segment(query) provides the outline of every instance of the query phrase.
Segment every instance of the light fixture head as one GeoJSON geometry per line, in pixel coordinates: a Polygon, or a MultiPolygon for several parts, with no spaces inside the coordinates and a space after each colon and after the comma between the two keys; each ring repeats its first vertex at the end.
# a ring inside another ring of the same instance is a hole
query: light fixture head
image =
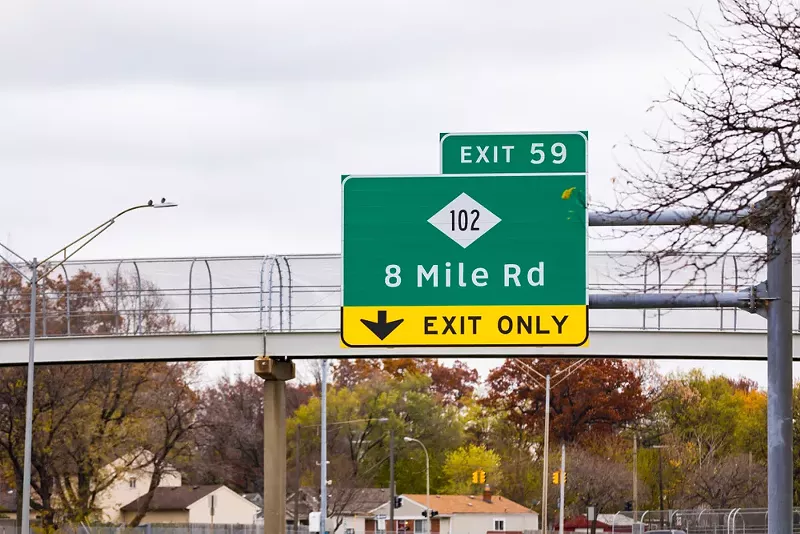
{"type": "Polygon", "coordinates": [[[405,438],[404,436],[404,441],[407,442],[413,442],[414,440],[414,439],[407,436],[405,438]]]}
{"type": "Polygon", "coordinates": [[[150,200],[147,205],[155,208],[162,208],[177,207],[178,205],[177,203],[171,202],[167,202],[165,198],[162,198],[160,203],[157,204],[150,200]]]}

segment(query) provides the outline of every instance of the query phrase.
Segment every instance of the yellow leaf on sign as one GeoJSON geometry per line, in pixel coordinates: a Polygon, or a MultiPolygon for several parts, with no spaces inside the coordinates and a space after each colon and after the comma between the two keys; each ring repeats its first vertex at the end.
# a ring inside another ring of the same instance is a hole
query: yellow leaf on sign
{"type": "Polygon", "coordinates": [[[575,187],[572,187],[562,192],[561,199],[566,200],[570,198],[572,193],[575,189],[575,187]]]}

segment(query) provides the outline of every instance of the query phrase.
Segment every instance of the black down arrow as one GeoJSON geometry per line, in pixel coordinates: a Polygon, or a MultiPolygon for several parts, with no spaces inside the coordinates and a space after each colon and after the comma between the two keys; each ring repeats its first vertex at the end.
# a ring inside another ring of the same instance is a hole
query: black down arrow
{"type": "Polygon", "coordinates": [[[381,340],[383,340],[391,334],[405,319],[400,319],[387,322],[387,311],[379,309],[378,314],[377,322],[370,321],[365,319],[361,319],[361,322],[374,334],[381,340]]]}

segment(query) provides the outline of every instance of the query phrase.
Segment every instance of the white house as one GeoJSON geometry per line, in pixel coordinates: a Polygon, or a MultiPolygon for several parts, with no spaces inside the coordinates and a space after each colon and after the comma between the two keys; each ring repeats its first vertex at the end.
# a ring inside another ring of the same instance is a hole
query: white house
{"type": "MultiPolygon", "coordinates": [[[[136,456],[130,455],[117,459],[103,468],[107,476],[116,476],[116,480],[107,488],[98,494],[95,504],[102,512],[102,521],[119,524],[124,520],[120,511],[122,507],[147,493],[153,475],[152,457],[149,452],[144,452],[136,456]]],[[[182,480],[181,475],[169,465],[160,482],[159,487],[174,487],[181,486],[182,480]]]]}
{"type": "MultiPolygon", "coordinates": [[[[460,495],[430,495],[430,508],[439,513],[431,519],[431,533],[454,534],[465,532],[473,534],[481,534],[489,532],[520,532],[539,529],[538,513],[502,496],[493,496],[487,485],[482,496],[460,495]]],[[[426,495],[412,494],[404,494],[400,496],[401,506],[394,509],[395,529],[398,533],[425,533],[426,519],[421,513],[426,509],[426,495]]],[[[364,532],[378,534],[392,530],[388,520],[390,503],[386,503],[371,511],[372,518],[365,519],[364,532]]]]}
{"type": "MultiPolygon", "coordinates": [[[[256,517],[261,508],[249,500],[223,485],[200,485],[194,486],[157,487],[146,513],[141,523],[169,523],[184,524],[189,523],[244,524],[253,525],[256,521],[256,517]]],[[[140,497],[120,508],[126,524],[134,517],[143,503],[145,497],[140,497]]]]}

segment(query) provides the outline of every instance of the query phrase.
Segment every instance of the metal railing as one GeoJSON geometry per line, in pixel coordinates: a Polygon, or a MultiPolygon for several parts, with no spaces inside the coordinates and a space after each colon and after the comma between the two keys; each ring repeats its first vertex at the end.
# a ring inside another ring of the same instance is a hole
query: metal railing
{"type": "MultiPolygon", "coordinates": [[[[618,512],[607,522],[612,528],[612,534],[619,534],[637,532],[636,526],[640,526],[643,532],[661,529],[674,529],[683,531],[689,534],[767,534],[767,508],[727,508],[725,509],[700,509],[678,510],[647,510],[639,512],[634,516],[633,512],[618,512]]],[[[800,508],[795,508],[793,512],[792,534],[800,534],[800,508]]]]}
{"type": "MultiPolygon", "coordinates": [[[[83,269],[102,277],[102,294],[91,296],[101,301],[99,308],[115,317],[109,334],[134,335],[154,332],[151,319],[155,313],[175,320],[168,330],[174,332],[220,333],[225,332],[289,332],[334,331],[339,329],[341,296],[341,256],[332,255],[292,255],[274,256],[123,259],[69,262],[49,276],[52,281],[61,277],[63,290],[43,290],[40,318],[42,336],[93,334],[74,326],[99,310],[78,306],[84,297],[76,283],[76,275],[83,269]]],[[[590,253],[588,263],[589,291],[593,293],[651,293],[681,291],[698,292],[739,291],[764,279],[755,256],[744,254],[722,256],[694,255],[671,259],[668,264],[644,253],[590,253]],[[695,267],[698,263],[709,266],[700,270],[695,267]]],[[[737,309],[591,310],[592,329],[764,331],[766,324],[761,318],[737,309]]],[[[0,325],[15,318],[10,315],[27,313],[10,305],[10,299],[28,297],[0,294],[0,325]]],[[[793,287],[793,308],[795,329],[800,330],[800,286],[793,287]]],[[[800,256],[795,256],[794,267],[800,271],[800,256]]]]}

